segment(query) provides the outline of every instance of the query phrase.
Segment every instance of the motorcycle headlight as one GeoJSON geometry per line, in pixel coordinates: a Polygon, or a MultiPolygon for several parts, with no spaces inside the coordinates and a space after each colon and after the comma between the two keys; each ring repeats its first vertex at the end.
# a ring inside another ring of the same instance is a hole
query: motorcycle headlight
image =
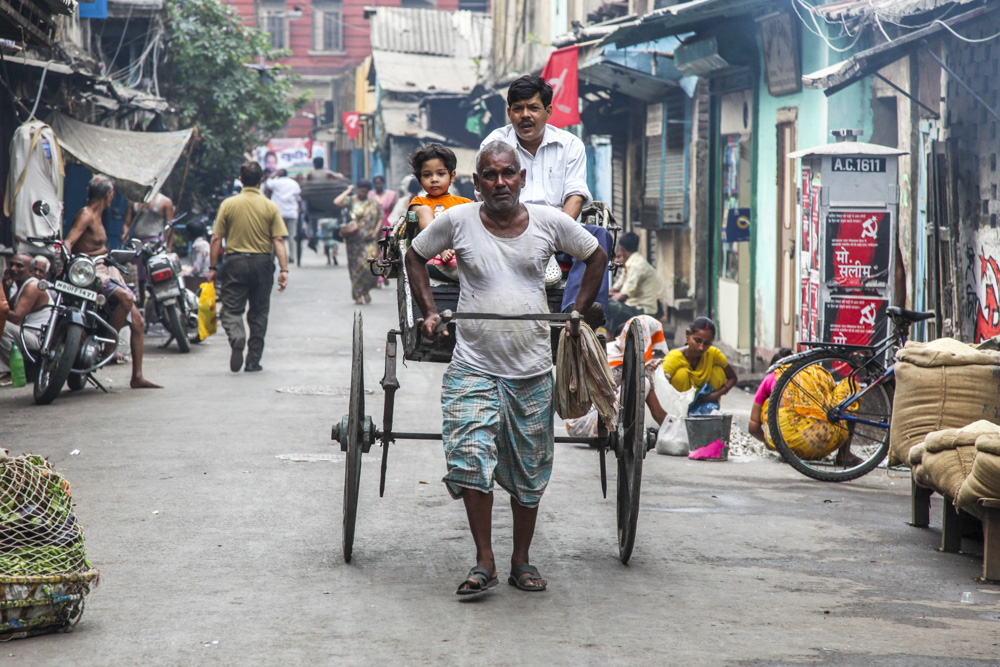
{"type": "Polygon", "coordinates": [[[72,262],[68,270],[68,277],[70,282],[77,287],[86,288],[91,286],[95,279],[96,275],[96,270],[94,262],[90,259],[85,257],[79,257],[72,262]]]}

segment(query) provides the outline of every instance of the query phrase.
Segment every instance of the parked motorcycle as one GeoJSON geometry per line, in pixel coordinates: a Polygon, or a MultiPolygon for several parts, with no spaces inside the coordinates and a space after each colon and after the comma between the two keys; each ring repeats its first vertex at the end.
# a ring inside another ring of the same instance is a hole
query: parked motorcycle
{"type": "MultiPolygon", "coordinates": [[[[125,264],[137,254],[137,248],[113,250],[109,255],[94,257],[83,254],[70,254],[60,238],[28,237],[29,242],[51,246],[57,257],[55,278],[51,284],[46,280],[39,281],[38,288],[49,293],[51,309],[48,320],[42,325],[22,324],[19,334],[21,349],[31,362],[38,364],[38,377],[34,384],[34,402],[40,405],[52,403],[66,383],[72,391],[82,389],[88,381],[107,392],[92,373],[113,359],[118,340],[118,333],[105,318],[102,308],[107,301],[102,291],[103,281],[97,274],[97,262],[104,262],[126,272],[125,264]],[[40,349],[34,352],[25,344],[24,329],[37,331],[42,342],[40,349]]],[[[43,201],[35,201],[32,207],[34,214],[43,217],[58,237],[58,228],[48,219],[49,205],[43,201]]]]}
{"type": "Polygon", "coordinates": [[[142,245],[139,255],[140,261],[144,262],[147,278],[145,311],[147,322],[158,321],[164,326],[171,336],[162,347],[166,347],[175,339],[181,353],[188,353],[191,348],[191,342],[201,342],[197,335],[198,311],[197,296],[184,286],[181,264],[176,254],[167,251],[164,240],[167,229],[172,228],[184,216],[182,215],[169,222],[157,238],[142,245]]]}

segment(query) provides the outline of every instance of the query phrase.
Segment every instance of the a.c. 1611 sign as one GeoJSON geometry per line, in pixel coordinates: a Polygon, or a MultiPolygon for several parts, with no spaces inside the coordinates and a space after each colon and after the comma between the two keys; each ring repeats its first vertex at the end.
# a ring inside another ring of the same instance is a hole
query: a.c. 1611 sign
{"type": "Polygon", "coordinates": [[[839,172],[868,173],[886,173],[886,158],[882,157],[870,157],[852,156],[848,157],[836,156],[832,156],[832,172],[839,172]]]}

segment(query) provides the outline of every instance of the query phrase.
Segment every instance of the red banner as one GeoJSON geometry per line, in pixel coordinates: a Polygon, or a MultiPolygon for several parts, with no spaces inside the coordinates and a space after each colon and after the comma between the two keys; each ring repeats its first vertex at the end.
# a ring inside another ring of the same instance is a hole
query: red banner
{"type": "Polygon", "coordinates": [[[360,113],[356,111],[347,111],[342,113],[342,120],[347,136],[350,140],[354,140],[358,138],[361,130],[360,119],[360,113]]]}
{"type": "Polygon", "coordinates": [[[553,52],[541,75],[553,88],[552,114],[548,121],[551,125],[561,128],[571,125],[580,124],[578,93],[578,46],[570,46],[553,52]]]}

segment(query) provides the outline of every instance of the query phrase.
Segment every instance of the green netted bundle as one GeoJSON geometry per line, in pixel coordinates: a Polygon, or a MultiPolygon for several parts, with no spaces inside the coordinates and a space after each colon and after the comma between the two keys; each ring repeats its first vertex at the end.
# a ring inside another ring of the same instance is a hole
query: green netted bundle
{"type": "Polygon", "coordinates": [[[0,449],[0,579],[7,577],[25,577],[84,572],[90,567],[86,557],[82,530],[73,514],[69,484],[43,457],[35,456],[5,457],[0,449]]]}

